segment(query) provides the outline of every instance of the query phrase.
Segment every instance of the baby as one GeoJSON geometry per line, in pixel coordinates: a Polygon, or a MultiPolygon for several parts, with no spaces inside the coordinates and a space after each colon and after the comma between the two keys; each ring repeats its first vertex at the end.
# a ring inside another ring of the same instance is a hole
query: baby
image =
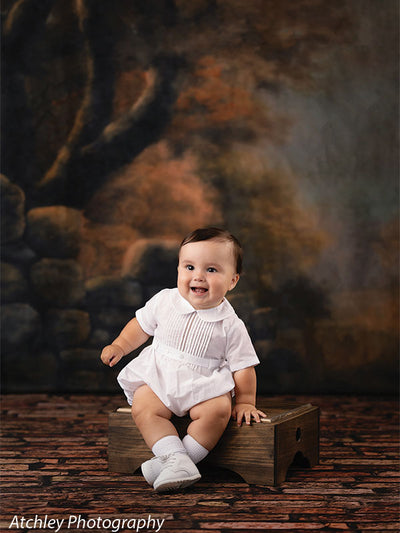
{"type": "Polygon", "coordinates": [[[118,380],[132,406],[132,415],[135,423],[155,457],[142,464],[142,472],[146,480],[158,492],[186,487],[199,480],[201,476],[196,466],[218,442],[232,416],[239,426],[243,422],[250,424],[253,418],[257,423],[264,414],[256,408],[256,375],[254,367],[259,361],[244,324],[238,317],[224,295],[237,285],[242,268],[242,249],[237,239],[228,232],[217,228],[202,228],[191,233],[181,243],[179,255],[177,288],[162,290],[148,301],[145,306],[136,312],[136,317],[127,324],[111,345],[105,347],[101,354],[102,362],[112,367],[124,356],[140,346],[153,336],[152,344],[148,346],[119,373],[118,380]],[[182,416],[188,413],[192,420],[182,441],[171,421],[172,414],[182,416]],[[232,395],[236,402],[232,409],[232,395]]]}

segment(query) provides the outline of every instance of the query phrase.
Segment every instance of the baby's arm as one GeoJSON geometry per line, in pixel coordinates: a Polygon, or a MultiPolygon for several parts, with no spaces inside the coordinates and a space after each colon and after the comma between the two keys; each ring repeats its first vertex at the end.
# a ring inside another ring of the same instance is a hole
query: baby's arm
{"type": "Polygon", "coordinates": [[[134,318],[125,326],[117,338],[113,341],[111,345],[106,346],[102,351],[101,356],[102,363],[109,365],[111,367],[118,363],[120,359],[140,346],[148,340],[149,336],[140,326],[136,318],[134,318]]]}
{"type": "Polygon", "coordinates": [[[249,367],[244,369],[234,372],[233,376],[235,384],[235,406],[233,407],[232,414],[233,418],[236,419],[239,427],[244,420],[248,426],[251,422],[252,416],[256,422],[260,422],[260,416],[267,416],[255,407],[256,395],[256,388],[257,384],[256,375],[254,367],[249,367]]]}

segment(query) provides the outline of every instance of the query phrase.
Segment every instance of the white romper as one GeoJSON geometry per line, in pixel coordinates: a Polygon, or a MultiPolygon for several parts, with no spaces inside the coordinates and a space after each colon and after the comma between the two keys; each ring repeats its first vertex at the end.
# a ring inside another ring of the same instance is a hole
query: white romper
{"type": "Polygon", "coordinates": [[[145,306],[136,312],[136,317],[142,329],[149,335],[154,337],[152,344],[148,346],[120,372],[117,379],[124,391],[130,405],[132,403],[134,391],[143,384],[147,384],[169,410],[179,416],[183,416],[194,406],[201,402],[233,391],[234,387],[233,372],[260,364],[243,321],[239,319],[229,302],[225,299],[218,307],[202,310],[195,310],[180,294],[177,288],[162,290],[148,301],[145,306]]]}

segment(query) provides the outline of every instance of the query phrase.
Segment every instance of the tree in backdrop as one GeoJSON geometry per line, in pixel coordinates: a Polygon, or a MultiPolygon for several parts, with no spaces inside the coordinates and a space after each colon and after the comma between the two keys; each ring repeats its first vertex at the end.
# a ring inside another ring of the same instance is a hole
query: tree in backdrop
{"type": "MultiPolygon", "coordinates": [[[[225,223],[248,243],[249,258],[254,284],[266,287],[283,283],[285,278],[307,271],[327,239],[310,213],[305,211],[297,200],[295,186],[290,176],[257,166],[257,157],[252,159],[248,149],[261,139],[269,144],[283,141],[291,127],[287,116],[279,116],[266,97],[286,86],[309,88],[324,61],[319,61],[329,47],[349,38],[350,20],[346,2],[318,0],[283,1],[267,0],[192,0],[116,0],[110,8],[95,0],[8,0],[3,11],[3,97],[5,113],[3,143],[3,173],[24,189],[28,206],[59,204],[83,209],[87,218],[84,252],[86,262],[96,268],[106,225],[113,225],[119,235],[117,261],[108,261],[105,269],[114,269],[129,240],[138,236],[177,235],[200,223],[225,223]],[[90,242],[94,256],[87,253],[90,242]],[[282,263],[288,267],[283,276],[282,263]]],[[[107,242],[115,241],[115,230],[107,242]]]]}

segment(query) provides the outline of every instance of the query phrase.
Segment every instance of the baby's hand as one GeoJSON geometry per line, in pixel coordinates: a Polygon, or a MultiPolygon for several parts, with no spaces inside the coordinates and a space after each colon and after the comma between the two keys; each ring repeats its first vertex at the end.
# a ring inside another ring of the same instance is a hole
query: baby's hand
{"type": "Polygon", "coordinates": [[[260,415],[266,417],[266,414],[259,410],[253,405],[244,403],[239,403],[234,406],[232,412],[232,417],[237,420],[237,425],[241,427],[242,421],[245,421],[247,425],[251,425],[251,417],[258,423],[260,422],[260,415]]]}
{"type": "Polygon", "coordinates": [[[102,362],[107,365],[111,367],[118,363],[124,355],[122,348],[117,345],[111,345],[106,346],[102,351],[101,356],[102,362]]]}

